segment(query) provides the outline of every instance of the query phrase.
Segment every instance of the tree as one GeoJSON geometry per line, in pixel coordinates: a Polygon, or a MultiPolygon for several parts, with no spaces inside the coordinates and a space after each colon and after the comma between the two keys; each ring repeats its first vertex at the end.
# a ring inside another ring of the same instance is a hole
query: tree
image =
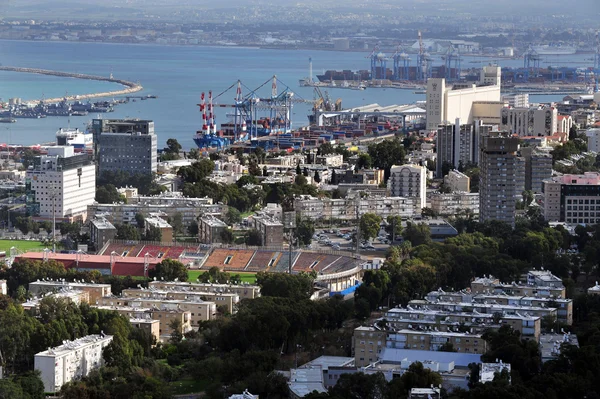
{"type": "Polygon", "coordinates": [[[303,175],[306,177],[308,177],[309,176],[309,172],[307,167],[304,167],[303,171],[303,175]]]}
{"type": "Polygon", "coordinates": [[[171,259],[164,259],[156,265],[154,269],[151,269],[149,273],[149,277],[167,281],[175,281],[176,279],[179,281],[188,281],[188,272],[186,266],[182,263],[178,261],[171,259]]]}
{"type": "Polygon", "coordinates": [[[199,226],[197,221],[195,220],[194,220],[189,224],[188,229],[188,233],[189,235],[194,237],[198,236],[199,232],[199,226]]]}
{"type": "Polygon", "coordinates": [[[321,144],[318,149],[318,154],[321,155],[326,155],[331,154],[335,152],[335,148],[333,146],[330,142],[326,142],[322,144],[321,144]]]}
{"type": "Polygon", "coordinates": [[[246,244],[250,246],[261,246],[262,244],[262,237],[259,231],[255,229],[252,229],[248,231],[246,238],[246,244]]]}
{"type": "Polygon", "coordinates": [[[220,234],[220,238],[223,243],[226,244],[230,244],[234,242],[234,236],[231,230],[229,229],[223,229],[220,234]]]}
{"type": "Polygon", "coordinates": [[[143,229],[145,225],[145,219],[144,215],[140,213],[136,213],[135,216],[136,223],[138,228],[141,229],[143,229]]]}
{"type": "Polygon", "coordinates": [[[177,171],[177,175],[182,178],[184,182],[189,183],[193,183],[200,182],[207,178],[215,169],[215,165],[213,161],[207,158],[203,158],[189,166],[183,166],[177,171]]]}
{"type": "Polygon", "coordinates": [[[382,219],[381,217],[374,213],[366,213],[361,216],[360,223],[360,234],[363,239],[369,240],[377,237],[379,232],[382,219]]]}
{"type": "Polygon", "coordinates": [[[443,344],[438,348],[438,351],[443,352],[457,352],[457,350],[456,350],[451,342],[447,342],[443,344]]]}
{"type": "Polygon", "coordinates": [[[238,209],[230,206],[229,205],[226,217],[226,223],[231,226],[232,226],[241,222],[242,220],[241,214],[238,209]]]}
{"type": "Polygon", "coordinates": [[[296,166],[296,175],[300,175],[302,173],[300,165],[300,162],[298,162],[296,166]]]}
{"type": "Polygon", "coordinates": [[[156,226],[150,225],[146,231],[143,237],[144,240],[147,241],[158,242],[162,241],[162,232],[160,228],[156,226]]]}
{"type": "Polygon", "coordinates": [[[176,212],[173,216],[169,221],[169,222],[173,229],[173,232],[175,237],[181,234],[183,234],[184,229],[183,222],[183,216],[180,212],[176,212]]]}
{"type": "Polygon", "coordinates": [[[175,138],[170,138],[166,141],[167,147],[166,149],[165,147],[165,151],[173,154],[177,154],[178,155],[182,148],[182,147],[175,138]]]}
{"type": "Polygon", "coordinates": [[[261,288],[261,295],[268,297],[290,298],[295,301],[304,300],[308,300],[312,294],[313,286],[313,277],[307,274],[292,275],[284,273],[275,273],[259,272],[256,277],[256,282],[261,288]]]}
{"type": "Polygon", "coordinates": [[[188,158],[197,160],[200,159],[201,154],[200,154],[199,150],[195,148],[191,148],[187,155],[188,158]]]}
{"type": "Polygon", "coordinates": [[[331,177],[330,182],[332,185],[336,185],[337,183],[337,176],[336,171],[334,168],[331,173],[331,177]]]}
{"type": "Polygon", "coordinates": [[[357,168],[360,169],[369,169],[372,167],[373,163],[371,156],[367,153],[361,153],[358,158],[357,163],[357,168]]]}
{"type": "Polygon", "coordinates": [[[320,183],[321,182],[321,178],[318,171],[319,170],[315,171],[314,177],[313,179],[316,183],[320,183]]]}
{"type": "Polygon", "coordinates": [[[406,153],[403,144],[396,138],[392,140],[384,140],[378,143],[369,145],[368,152],[373,162],[373,166],[379,169],[383,169],[385,180],[389,178],[390,174],[390,170],[393,165],[400,165],[404,164],[405,156],[406,153]]]}
{"type": "Polygon", "coordinates": [[[307,184],[307,180],[305,175],[301,174],[300,175],[296,175],[294,183],[299,186],[306,186],[307,184]]]}
{"type": "Polygon", "coordinates": [[[123,201],[123,197],[119,193],[114,185],[110,184],[102,185],[97,187],[96,192],[96,196],[95,198],[98,203],[106,204],[110,204],[118,202],[123,201]]]}
{"type": "Polygon", "coordinates": [[[402,220],[400,216],[393,216],[391,215],[387,217],[386,222],[387,220],[386,232],[392,236],[392,242],[396,240],[394,239],[402,234],[402,220]]]}
{"type": "Polygon", "coordinates": [[[311,220],[307,219],[302,219],[298,216],[296,223],[296,229],[295,234],[298,241],[299,245],[310,245],[313,236],[315,231],[314,224],[311,220]]]}
{"type": "Polygon", "coordinates": [[[252,176],[261,176],[262,174],[262,169],[260,168],[258,163],[254,160],[253,160],[249,163],[248,168],[248,173],[252,176]]]}
{"type": "Polygon", "coordinates": [[[427,244],[431,242],[431,233],[430,229],[428,225],[423,223],[417,224],[408,222],[406,227],[403,232],[403,239],[410,241],[413,247],[416,247],[420,245],[427,244]]]}
{"type": "Polygon", "coordinates": [[[117,230],[116,237],[117,239],[128,240],[138,241],[140,238],[139,232],[138,232],[137,228],[132,225],[126,224],[116,225],[117,230]]]}
{"type": "Polygon", "coordinates": [[[182,341],[183,337],[183,328],[181,320],[178,318],[176,318],[169,322],[169,327],[171,330],[171,334],[169,340],[171,344],[177,344],[182,341]]]}

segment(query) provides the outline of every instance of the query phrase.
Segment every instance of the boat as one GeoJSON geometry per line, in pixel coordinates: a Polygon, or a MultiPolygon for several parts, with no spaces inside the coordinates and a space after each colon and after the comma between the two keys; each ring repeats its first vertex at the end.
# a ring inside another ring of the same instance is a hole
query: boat
{"type": "Polygon", "coordinates": [[[428,92],[425,90],[417,90],[413,91],[413,94],[425,94],[428,92]]]}
{"type": "Polygon", "coordinates": [[[88,115],[88,111],[72,111],[71,114],[71,116],[84,116],[88,115]]]}
{"type": "Polygon", "coordinates": [[[3,117],[1,118],[0,119],[0,123],[15,123],[16,121],[16,119],[9,117],[3,117]]]}
{"type": "Polygon", "coordinates": [[[547,45],[542,45],[532,46],[532,49],[539,55],[571,55],[576,53],[577,49],[575,46],[563,45],[545,44],[547,45]]]}
{"type": "Polygon", "coordinates": [[[81,131],[79,129],[67,128],[66,129],[60,128],[56,133],[56,139],[57,145],[67,145],[72,146],[76,149],[80,149],[91,148],[93,141],[93,134],[81,131]]]}

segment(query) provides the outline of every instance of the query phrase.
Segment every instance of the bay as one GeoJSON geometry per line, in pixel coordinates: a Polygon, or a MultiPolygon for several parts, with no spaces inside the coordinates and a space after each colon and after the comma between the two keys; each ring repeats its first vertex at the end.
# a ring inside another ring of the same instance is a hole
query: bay
{"type": "MultiPolygon", "coordinates": [[[[160,148],[170,138],[175,138],[187,149],[194,147],[192,137],[201,125],[201,117],[197,105],[201,92],[213,91],[215,96],[239,80],[243,81],[245,94],[277,75],[280,92],[286,84],[297,97],[314,99],[313,88],[298,87],[298,80],[308,75],[308,58],[312,57],[315,76],[326,69],[369,69],[368,53],[300,50],[276,50],[255,48],[143,45],[90,43],[17,41],[0,41],[0,62],[4,65],[48,69],[52,70],[108,76],[112,73],[114,77],[139,82],[144,86],[144,91],[139,93],[157,95],[157,99],[118,105],[115,112],[102,115],[107,118],[137,118],[154,120],[160,148]]],[[[119,84],[10,72],[0,72],[0,99],[18,97],[27,100],[118,89],[119,84]]],[[[0,127],[0,142],[29,145],[52,141],[57,128],[68,126],[83,128],[90,119],[99,115],[89,115],[84,117],[31,119],[21,119],[17,123],[0,127]]],[[[385,105],[413,103],[418,100],[424,100],[424,95],[408,90],[373,88],[362,91],[326,88],[333,100],[341,97],[344,108],[374,103],[385,105]]],[[[586,66],[591,54],[569,56],[552,56],[547,58],[547,63],[575,62],[576,66],[586,66]]],[[[306,104],[297,104],[293,111],[293,127],[306,126],[310,106],[306,104]]],[[[495,60],[464,57],[462,68],[474,68],[495,60]]],[[[234,88],[214,101],[219,104],[232,103],[236,94],[234,88]]],[[[216,108],[216,124],[228,121],[227,108],[216,108]]],[[[501,66],[522,66],[523,60],[497,60],[501,66]]],[[[270,96],[272,86],[269,82],[257,93],[262,96],[270,96]]],[[[559,101],[562,96],[552,96],[542,101],[559,101]]],[[[437,57],[435,64],[442,63],[437,57]]],[[[388,69],[393,66],[389,60],[388,69]]],[[[534,101],[542,98],[532,97],[534,101]]]]}

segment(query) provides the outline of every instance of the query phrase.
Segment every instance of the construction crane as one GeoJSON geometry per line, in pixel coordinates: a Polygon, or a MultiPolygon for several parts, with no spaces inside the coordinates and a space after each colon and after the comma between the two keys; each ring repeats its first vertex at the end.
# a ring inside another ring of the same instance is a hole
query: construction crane
{"type": "Polygon", "coordinates": [[[410,80],[409,75],[410,57],[406,53],[402,51],[401,45],[398,45],[396,51],[392,56],[393,61],[394,65],[394,80],[410,80]]]}
{"type": "Polygon", "coordinates": [[[422,34],[420,30],[418,32],[419,52],[417,56],[417,80],[423,82],[431,77],[431,59],[429,54],[425,50],[424,44],[422,38],[422,34]]]}

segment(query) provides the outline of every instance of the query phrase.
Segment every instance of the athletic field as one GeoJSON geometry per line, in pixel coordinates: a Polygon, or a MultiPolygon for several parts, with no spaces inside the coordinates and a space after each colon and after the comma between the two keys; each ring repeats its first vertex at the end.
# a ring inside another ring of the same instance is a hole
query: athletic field
{"type": "MultiPolygon", "coordinates": [[[[240,274],[241,280],[242,282],[246,282],[252,284],[256,283],[256,274],[254,273],[239,273],[229,272],[231,275],[240,274]]],[[[206,272],[207,271],[189,270],[188,273],[188,281],[193,282],[195,282],[199,275],[200,275],[206,272]]]]}

